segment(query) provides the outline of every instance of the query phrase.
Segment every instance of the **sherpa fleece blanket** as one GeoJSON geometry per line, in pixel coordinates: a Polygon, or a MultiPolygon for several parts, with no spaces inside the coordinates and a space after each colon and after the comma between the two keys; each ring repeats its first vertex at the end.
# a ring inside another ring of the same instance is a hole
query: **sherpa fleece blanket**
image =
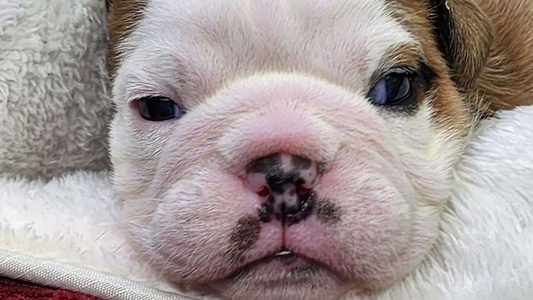
{"type": "MultiPolygon", "coordinates": [[[[474,135],[456,172],[457,185],[442,220],[439,239],[423,264],[409,277],[383,293],[361,297],[350,295],[348,299],[396,300],[401,299],[442,299],[525,300],[533,298],[533,106],[502,113],[496,118],[486,121],[474,135]]],[[[135,257],[135,253],[126,243],[118,221],[120,206],[113,197],[108,173],[78,172],[46,183],[24,179],[0,179],[0,276],[76,291],[104,299],[201,299],[200,295],[190,294],[165,281],[144,262],[135,257]]]]}
{"type": "Polygon", "coordinates": [[[113,111],[107,87],[106,60],[106,33],[105,0],[0,0],[0,175],[51,178],[65,173],[82,169],[97,171],[106,169],[109,163],[106,150],[107,124],[113,111]]]}

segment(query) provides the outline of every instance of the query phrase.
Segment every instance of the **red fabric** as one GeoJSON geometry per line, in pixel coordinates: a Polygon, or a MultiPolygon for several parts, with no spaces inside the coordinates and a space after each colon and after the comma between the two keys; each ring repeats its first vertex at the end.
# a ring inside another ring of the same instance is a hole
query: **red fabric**
{"type": "Polygon", "coordinates": [[[43,300],[98,300],[100,299],[82,294],[69,291],[45,287],[23,282],[13,280],[5,278],[0,278],[0,300],[32,300],[36,299],[43,300]]]}

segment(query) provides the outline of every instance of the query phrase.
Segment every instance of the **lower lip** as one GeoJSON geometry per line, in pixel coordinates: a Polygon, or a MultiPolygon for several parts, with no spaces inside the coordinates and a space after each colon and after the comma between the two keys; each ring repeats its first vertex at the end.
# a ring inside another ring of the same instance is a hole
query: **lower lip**
{"type": "Polygon", "coordinates": [[[304,257],[297,255],[282,255],[280,256],[273,256],[262,259],[248,265],[232,276],[235,279],[246,277],[253,280],[257,284],[279,285],[293,284],[300,281],[304,281],[316,276],[321,271],[321,267],[316,263],[304,257]]]}

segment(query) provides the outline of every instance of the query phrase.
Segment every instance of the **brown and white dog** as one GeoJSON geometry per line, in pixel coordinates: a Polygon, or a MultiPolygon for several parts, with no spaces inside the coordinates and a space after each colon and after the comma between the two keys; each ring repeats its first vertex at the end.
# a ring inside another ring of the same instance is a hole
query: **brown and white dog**
{"type": "Polygon", "coordinates": [[[111,151],[116,194],[123,203],[123,219],[132,242],[146,260],[168,280],[196,289],[207,290],[229,299],[337,299],[348,291],[380,291],[406,276],[419,265],[437,238],[440,215],[450,196],[454,167],[478,115],[533,102],[533,2],[529,0],[115,0],[110,3],[111,54],[109,62],[117,113],[112,125],[111,151]]]}

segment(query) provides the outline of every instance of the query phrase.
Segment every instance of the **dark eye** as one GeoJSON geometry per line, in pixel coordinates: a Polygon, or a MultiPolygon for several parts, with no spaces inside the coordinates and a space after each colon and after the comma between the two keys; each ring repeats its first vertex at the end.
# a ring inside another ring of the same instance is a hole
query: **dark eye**
{"type": "Polygon", "coordinates": [[[398,73],[389,74],[379,80],[370,91],[369,96],[372,104],[383,106],[406,105],[413,103],[418,95],[418,85],[415,79],[416,75],[407,73],[398,73]]]}
{"type": "Polygon", "coordinates": [[[181,118],[184,114],[184,112],[175,102],[170,99],[165,97],[154,96],[152,97],[147,97],[137,100],[139,105],[139,111],[141,116],[145,119],[151,121],[162,121],[181,118]]]}

